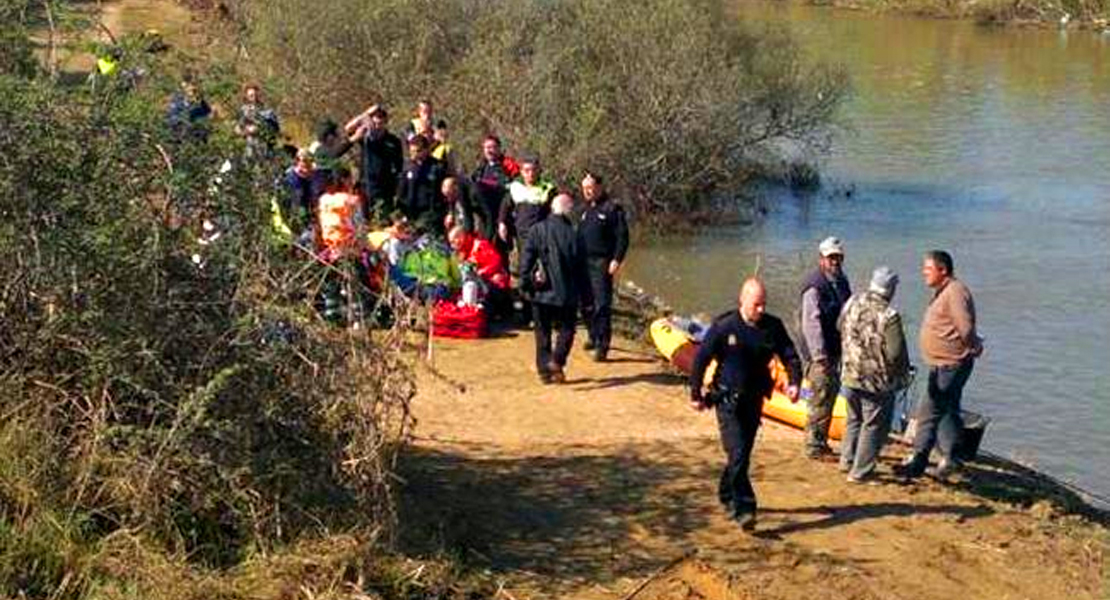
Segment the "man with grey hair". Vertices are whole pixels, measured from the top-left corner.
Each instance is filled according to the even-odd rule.
[[[551,214],[531,228],[524,241],[518,274],[523,291],[531,296],[536,352],[536,368],[542,383],[562,383],[565,379],[564,370],[574,337],[579,303],[589,304],[589,283],[587,273],[585,247],[570,218],[574,198],[562,192],[551,202]],[[553,352],[551,344],[552,327],[558,325],[558,333]]]
[[[828,444],[829,432],[834,404],[840,387],[839,366],[841,355],[841,341],[837,323],[842,308],[851,295],[850,285],[842,270],[844,251],[842,242],[837,237],[828,237],[819,244],[819,267],[808,275],[801,287],[800,350],[807,363],[806,374],[812,393],[807,408],[805,452],[809,458],[818,459],[833,453]]]
[[[843,394],[847,402],[847,424],[841,447],[840,470],[847,473],[848,483],[860,483],[873,478],[878,456],[889,432],[895,392],[908,385],[910,368],[900,314],[890,305],[899,281],[898,275],[885,265],[874,270],[868,290],[851,296],[841,314],[839,322],[842,344],[842,361],[840,370]]]

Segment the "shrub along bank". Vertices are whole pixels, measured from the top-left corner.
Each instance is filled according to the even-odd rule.
[[[221,162],[240,151],[226,121],[209,126],[208,136],[175,137],[163,124],[164,108],[186,67],[204,74],[201,86],[217,106],[234,107],[237,81],[227,68],[143,52],[143,40],[125,40],[119,75],[94,87],[67,88],[50,81],[35,63],[29,33],[44,17],[30,1],[0,0],[6,27],[0,42],[0,488],[0,597],[65,598],[287,597],[294,589],[318,596],[465,597],[485,584],[464,582],[447,566],[431,588],[395,576],[398,560],[370,549],[394,529],[390,468],[408,430],[412,372],[401,356],[403,329],[349,336],[320,326],[308,301],[322,274],[270,242],[267,201],[278,163],[218,172]],[[642,215],[680,219],[713,196],[734,191],[753,174],[752,157],[788,139],[818,149],[847,84],[836,69],[807,65],[784,33],[747,31],[723,18],[718,4],[693,0],[656,0],[632,7],[612,1],[551,3],[514,0],[498,5],[476,2],[290,3],[234,5],[253,65],[269,73],[280,104],[293,117],[342,116],[382,99],[397,108],[429,95],[451,121],[458,149],[475,148],[478,135],[497,130],[517,149],[539,152],[555,175],[572,182],[586,165],[605,171]],[[216,225],[218,240],[199,226],[205,219]]]
[[[726,15],[725,3],[714,0],[650,0],[630,3],[617,0],[511,0],[387,0],[370,4],[357,0],[237,0],[229,5],[252,69],[281,94],[283,112],[309,123],[329,114],[340,121],[379,101],[394,109],[392,127],[399,128],[418,99],[430,98],[451,127],[453,142],[468,168],[476,162],[479,138],[491,131],[503,136],[511,152],[537,153],[558,181],[573,185],[587,166],[605,174],[642,221],[678,222],[722,199],[731,199],[784,146],[795,156],[812,156],[827,143],[836,112],[849,87],[841,69],[807,59],[784,30],[753,28]]]
[[[61,88],[20,60],[0,64],[0,408],[0,597],[57,598],[186,598],[287,597],[290,589],[316,594],[359,594],[358,577],[388,570],[388,560],[366,550],[393,531],[390,469],[410,424],[407,405],[414,391],[411,368],[401,355],[403,329],[339,334],[320,323],[308,301],[322,274],[286,249],[273,247],[268,233],[268,199],[277,164],[218,171],[223,159],[241,153],[227,123],[212,123],[207,136],[176,136],[163,124],[165,102],[181,77],[174,57],[160,58],[124,39],[123,72],[95,87]],[[3,44],[23,49],[34,12],[14,13]],[[225,106],[237,86],[210,68],[206,88]],[[387,597],[406,597],[403,586],[368,578]],[[205,219],[216,225],[219,237],[199,226]]]

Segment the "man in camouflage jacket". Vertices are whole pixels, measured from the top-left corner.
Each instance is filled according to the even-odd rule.
[[[848,481],[856,484],[874,476],[877,458],[889,432],[895,392],[908,384],[910,368],[900,314],[890,305],[898,283],[898,276],[886,266],[875,269],[867,291],[853,295],[846,304],[838,323],[842,341],[842,360],[841,369],[843,393],[847,402],[847,426],[841,448],[840,469],[848,474]]]

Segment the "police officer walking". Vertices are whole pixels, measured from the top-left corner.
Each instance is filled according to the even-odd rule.
[[[588,333],[585,349],[592,350],[594,360],[600,362],[607,359],[611,338],[611,319],[614,277],[621,267],[629,245],[628,226],[623,207],[611,200],[598,175],[587,172],[581,183],[582,194],[586,204],[580,220],[579,231],[585,247],[593,311],[583,311]]]
[[[842,242],[837,237],[828,237],[819,244],[819,267],[804,280],[801,289],[801,350],[807,363],[806,376],[810,383],[812,392],[808,405],[806,429],[806,456],[813,459],[832,454],[828,439],[834,403],[840,387],[839,366],[841,358],[841,338],[836,324],[842,309],[851,295],[850,285],[842,270],[844,252]]]
[[[797,398],[801,367],[796,351],[780,319],[765,313],[766,293],[763,283],[752,277],[742,283],[738,309],[719,316],[710,327],[698,351],[690,377],[691,405],[698,411],[715,406],[722,445],[727,456],[727,463],[721,475],[718,488],[719,501],[746,532],[755,527],[757,502],[749,476],[750,458],[760,421],[764,399],[772,393],[774,383],[769,368],[772,358],[777,356],[786,367],[790,379],[786,394],[794,402]],[[703,380],[707,367],[713,359],[717,361],[717,368],[707,394],[703,394]]]

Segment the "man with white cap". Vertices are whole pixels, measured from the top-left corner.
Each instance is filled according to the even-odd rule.
[[[806,372],[812,391],[808,404],[805,456],[816,460],[833,453],[827,442],[834,403],[840,387],[839,366],[841,355],[841,341],[837,323],[841,310],[851,295],[850,285],[842,270],[844,251],[842,242],[837,237],[828,237],[819,244],[819,267],[808,275],[801,287],[801,321],[800,350],[807,363]]]
[[[901,316],[891,305],[900,277],[888,267],[882,266],[874,270],[868,290],[851,296],[844,308],[839,321],[842,343],[841,375],[843,394],[847,402],[847,424],[841,447],[840,470],[847,473],[850,484],[864,482],[874,476],[878,456],[889,432],[895,392],[908,385],[910,368]]]

